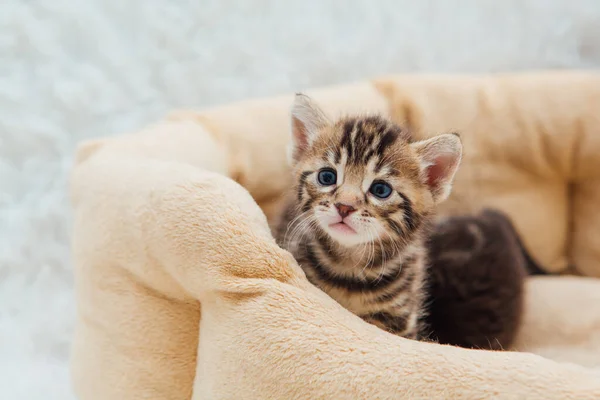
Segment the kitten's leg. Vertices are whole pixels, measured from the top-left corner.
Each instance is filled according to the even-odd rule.
[[[363,316],[362,315],[363,320],[376,326],[390,333],[410,339],[417,339],[419,336],[420,328],[418,316],[416,312],[403,313],[396,315],[392,314],[392,312],[383,311]]]

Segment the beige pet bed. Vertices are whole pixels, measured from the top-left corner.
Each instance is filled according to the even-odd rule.
[[[531,353],[468,350],[398,338],[363,322],[309,284],[296,262],[275,244],[267,226],[277,213],[279,195],[291,185],[285,158],[291,95],[231,105],[201,112],[180,112],[141,132],[81,144],[72,176],[72,199],[75,213],[74,248],[78,318],[73,348],[72,372],[75,391],[80,399],[505,399],[600,399],[600,345],[600,282],[590,277],[543,277],[528,281],[525,320],[514,349]],[[445,213],[472,211],[482,206],[495,206],[511,214],[532,255],[551,272],[563,272],[573,265],[583,275],[600,276],[600,128],[600,73],[549,73],[461,77],[437,76],[399,76],[309,92],[332,113],[372,110],[388,114],[423,135],[452,130],[461,132],[465,145],[464,163]]]

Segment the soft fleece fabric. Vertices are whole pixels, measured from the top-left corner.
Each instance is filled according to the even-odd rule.
[[[289,186],[284,149],[287,139],[287,115],[291,95],[194,113],[182,112],[142,132],[82,144],[72,178],[72,198],[75,215],[74,244],[78,321],[73,347],[72,373],[76,394],[83,399],[211,399],[502,398],[589,399],[600,397],[600,371],[524,353],[475,351],[406,340],[386,333],[358,319],[309,284],[292,257],[273,243],[266,217],[250,195],[257,199],[270,219],[277,213],[277,196]],[[567,206],[567,187],[591,167],[582,164],[594,143],[590,133],[598,130],[598,119],[588,104],[598,100],[599,75],[581,72],[487,77],[397,77],[311,92],[330,112],[379,111],[407,121],[420,134],[434,134],[436,129],[459,129],[465,138],[467,158],[448,213],[492,203],[512,213],[534,255],[552,270],[565,269],[568,259],[581,261],[582,271],[594,274],[593,251],[568,233],[565,221],[572,217],[585,225],[594,215],[574,217],[585,210]],[[593,307],[600,299],[600,282],[591,278],[545,277],[529,281],[525,321],[515,348],[592,367],[600,365],[600,310]],[[516,120],[509,133],[501,125]],[[527,157],[522,157],[523,147],[531,147]],[[553,138],[564,144],[562,148],[553,145]],[[586,203],[581,195],[574,205]],[[549,165],[562,174],[552,175]],[[240,182],[249,192],[226,176]]]

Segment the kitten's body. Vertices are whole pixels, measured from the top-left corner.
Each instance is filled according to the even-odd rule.
[[[529,257],[508,217],[499,211],[489,209],[475,215],[463,215],[446,218],[436,223],[428,240],[427,248],[429,261],[425,324],[425,329],[431,339],[441,343],[465,347],[498,350],[505,349],[511,345],[520,325],[524,293],[524,278],[528,275],[535,275],[544,273]]]
[[[332,123],[309,98],[299,95],[296,100],[292,114],[293,145],[290,154],[296,180],[295,189],[276,233],[279,243],[291,252],[306,272],[308,279],[345,307],[365,320],[403,337],[418,338],[425,332],[431,337],[448,337],[424,327],[422,322],[428,320],[425,301],[432,302],[427,284],[427,276],[447,278],[445,274],[430,274],[427,268],[427,245],[435,207],[449,195],[452,180],[460,162],[462,147],[457,136],[448,134],[417,142],[398,126],[381,117],[346,117]],[[468,339],[466,344],[455,339],[456,344],[470,346]],[[469,271],[464,265],[460,272]]]
[[[424,235],[415,232],[415,238],[403,248],[399,248],[390,243],[360,246],[352,251],[334,242],[327,234],[317,227],[309,234],[298,233],[300,220],[294,223],[296,203],[292,201],[277,235],[281,245],[289,250],[303,268],[309,280],[349,310],[369,322],[398,335],[410,338],[417,338],[421,330],[420,321],[422,316],[424,295],[423,286],[426,270],[426,251],[424,247]]]

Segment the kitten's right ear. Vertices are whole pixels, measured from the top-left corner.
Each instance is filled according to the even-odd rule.
[[[291,112],[291,127],[292,139],[289,151],[289,158],[292,163],[297,162],[304,153],[312,144],[321,129],[330,124],[330,122],[326,115],[312,99],[304,94],[298,93],[295,97]]]

